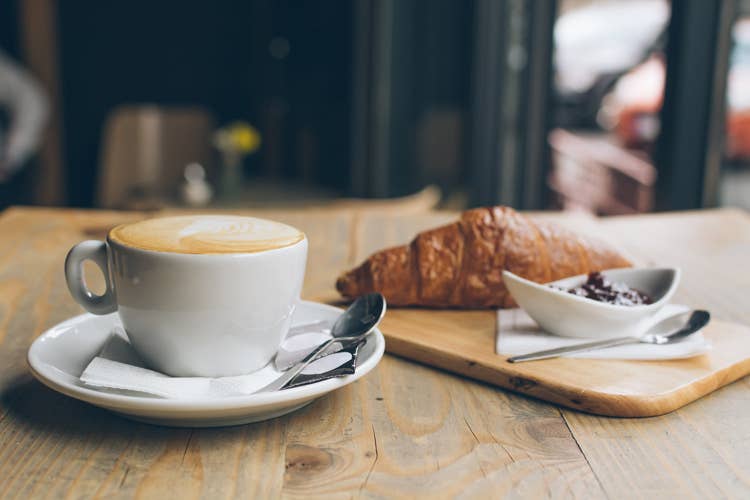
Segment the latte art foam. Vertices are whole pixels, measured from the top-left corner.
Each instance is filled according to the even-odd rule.
[[[259,252],[292,245],[304,239],[304,234],[291,226],[273,221],[249,217],[216,215],[183,216],[152,219],[119,226],[110,231],[109,239],[118,243],[147,250],[194,254]]]

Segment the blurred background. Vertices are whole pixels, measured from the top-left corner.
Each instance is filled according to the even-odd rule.
[[[282,0],[147,2],[4,0],[0,4],[0,208],[14,204],[120,208],[302,206],[323,205],[344,198],[400,198],[449,209],[500,203],[523,209],[561,209],[620,214],[729,205],[750,208],[750,1],[742,0]]]

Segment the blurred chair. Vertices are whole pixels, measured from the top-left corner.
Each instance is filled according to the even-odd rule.
[[[634,150],[629,150],[615,143],[605,134],[592,134],[574,133],[561,129],[551,131],[548,138],[552,153],[552,167],[548,180],[549,187],[556,196],[559,208],[565,209],[584,210],[604,215],[630,214],[650,211],[653,207],[655,182],[657,174],[654,166],[644,158],[644,154]]]
[[[105,123],[102,144],[97,200],[98,206],[110,208],[158,208],[173,200],[182,181],[185,165],[196,161],[209,169],[213,162],[211,139],[215,126],[214,116],[204,109],[195,107],[161,107],[150,105],[135,105],[116,108],[110,113]]]

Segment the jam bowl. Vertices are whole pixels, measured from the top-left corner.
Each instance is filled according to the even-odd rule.
[[[547,332],[562,336],[584,338],[608,338],[639,335],[647,328],[655,314],[670,300],[677,288],[680,278],[680,270],[676,268],[624,268],[602,271],[601,274],[605,281],[617,284],[616,289],[632,289],[646,296],[648,303],[623,305],[595,300],[579,292],[591,282],[588,275],[580,275],[545,284],[540,284],[527,280],[508,271],[503,271],[503,279],[508,290],[520,307]]]

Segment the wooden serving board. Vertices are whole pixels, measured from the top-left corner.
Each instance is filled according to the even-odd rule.
[[[561,358],[513,364],[506,361],[506,357],[495,354],[495,313],[491,311],[453,311],[410,309],[390,309],[385,317],[381,329],[386,338],[386,349],[390,353],[496,385],[517,392],[582,411],[601,415],[625,417],[644,417],[665,414],[683,406],[750,373],[750,328],[732,323],[713,321],[704,330],[705,337],[712,342],[713,349],[707,354],[688,359],[665,361],[637,361]]]

